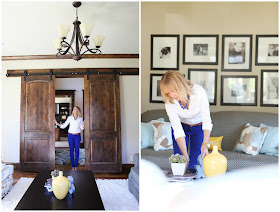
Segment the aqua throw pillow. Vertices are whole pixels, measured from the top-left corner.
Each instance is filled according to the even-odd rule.
[[[261,127],[266,127],[268,128],[268,132],[263,144],[262,149],[261,147],[260,153],[263,153],[267,155],[271,155],[279,157],[279,152],[278,148],[279,144],[279,131],[278,127],[275,127],[269,126],[265,124],[261,123],[260,126]]]
[[[141,123],[141,149],[151,147],[155,146],[154,145],[154,132],[153,127],[151,122],[146,123],[142,122]],[[163,118],[159,118],[158,121],[164,121],[164,119]]]

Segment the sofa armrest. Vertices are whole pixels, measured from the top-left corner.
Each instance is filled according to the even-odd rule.
[[[133,159],[134,165],[135,167],[139,167],[139,153],[135,153],[137,154],[134,154]]]

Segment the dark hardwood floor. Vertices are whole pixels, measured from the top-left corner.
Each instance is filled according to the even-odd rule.
[[[130,168],[134,165],[130,164],[123,164],[122,169],[122,173],[94,173],[94,177],[97,179],[127,179],[130,171]],[[35,178],[38,173],[24,172],[17,170],[15,170],[13,176],[13,186],[16,184],[21,177],[34,178]],[[71,170],[71,165],[57,165],[56,164],[55,169],[60,170]],[[79,167],[78,165],[78,170],[85,170],[85,166],[84,165],[80,165]]]

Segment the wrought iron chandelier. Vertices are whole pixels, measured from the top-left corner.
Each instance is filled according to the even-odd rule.
[[[81,2],[73,2],[72,4],[76,9],[76,20],[73,22],[74,26],[73,34],[70,43],[69,43],[65,40],[69,31],[70,27],[71,26],[65,25],[58,25],[58,30],[61,38],[53,41],[56,49],[59,50],[55,57],[59,58],[59,55],[64,55],[68,53],[72,55],[73,55],[73,59],[77,61],[81,60],[83,55],[87,52],[90,52],[94,54],[102,54],[101,50],[98,48],[100,48],[105,37],[103,36],[95,36],[93,39],[96,48],[89,48],[89,39],[92,29],[94,25],[93,24],[81,23],[78,19],[78,7],[82,6],[81,5]],[[83,53],[81,53],[84,46],[86,48]]]

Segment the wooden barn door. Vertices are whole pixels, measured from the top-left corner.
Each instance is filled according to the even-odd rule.
[[[122,172],[121,151],[121,138],[120,105],[119,82],[119,78],[118,74],[114,80],[114,75],[110,74],[106,75],[89,75],[89,81],[85,75],[84,82],[84,108],[85,130],[85,169],[97,172]]]
[[[25,82],[22,76],[21,83],[21,117],[20,132],[21,130],[20,139],[20,163],[22,171],[26,171],[37,172],[41,170],[54,170],[55,166],[55,145],[54,120],[55,116],[54,112],[55,98],[55,76],[50,81],[50,76],[27,76]]]

